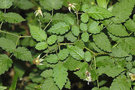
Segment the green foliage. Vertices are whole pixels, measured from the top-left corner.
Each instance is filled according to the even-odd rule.
[[[46,40],[47,36],[45,32],[39,27],[34,25],[29,25],[31,34],[33,38],[37,40],[38,41],[42,41]]]
[[[11,7],[13,3],[13,0],[0,0],[0,9],[7,9]]]
[[[82,49],[76,46],[68,46],[68,50],[69,50],[71,56],[76,59],[78,60],[82,60],[84,57],[84,53]]]
[[[115,17],[113,20],[116,24],[117,23],[125,22],[126,18],[127,20],[131,14],[132,11],[135,3],[134,4],[135,0],[119,0],[119,2],[118,2],[113,6],[112,13]],[[126,6],[126,7],[125,8],[125,6]],[[121,8],[122,7],[124,8]],[[128,8],[127,9],[127,7],[128,7]]]
[[[56,34],[61,34],[61,35],[67,32],[68,32],[69,28],[70,29],[69,25],[67,25],[67,24],[63,22],[60,22],[56,24],[49,29],[48,32]]]
[[[11,52],[13,52],[16,48],[16,47],[15,43],[8,39],[4,38],[0,38],[0,47],[5,50]]]
[[[41,90],[59,90],[59,89],[55,84],[52,78],[47,78],[44,82],[41,88]]]
[[[65,84],[67,80],[67,74],[68,76],[67,70],[63,65],[62,63],[58,63],[53,70],[54,74],[53,75],[55,83],[57,84],[60,89],[62,89]]]
[[[54,54],[55,55],[51,54],[49,55],[44,59],[48,62],[51,63],[57,63],[58,61],[58,56]]]
[[[96,45],[100,48],[105,51],[111,52],[111,46],[110,42],[108,38],[104,33],[100,33],[100,34],[93,35],[93,39]]]
[[[55,35],[51,35],[53,36],[48,37],[47,42],[50,46],[51,45],[55,43],[57,39],[57,36]]]
[[[41,42],[37,43],[37,44],[35,48],[38,50],[43,50],[47,48],[48,46],[49,45],[45,42]]]
[[[112,12],[110,12],[106,9],[96,6],[91,7],[90,10],[89,8],[87,12],[89,16],[95,19],[100,20],[98,19],[103,19],[108,18],[114,16],[110,13]]]
[[[25,19],[23,17],[16,13],[10,12],[9,13],[5,13],[4,16],[3,16],[5,21],[9,23],[19,23],[23,21],[25,21]]]
[[[134,62],[135,54],[135,17],[134,12],[135,8],[135,0],[0,0],[0,66],[0,90],[8,89],[11,90],[53,90],[74,89],[74,88],[83,90],[87,88],[87,85],[90,85],[88,89],[95,90],[129,90],[135,88],[135,67],[135,60]]]
[[[31,53],[27,48],[23,47],[19,47],[14,51],[14,55],[15,57],[24,61],[32,61],[32,57]]]
[[[40,0],[40,4],[42,5],[44,9],[49,10],[49,11],[55,9],[56,10],[61,8],[63,3],[63,1],[61,0],[48,0],[50,1],[46,0]]]
[[[0,75],[4,73],[6,71],[11,67],[13,62],[12,61],[7,55],[1,54],[0,57],[0,67],[1,65],[0,71]]]
[[[60,50],[60,52],[58,54],[58,58],[61,60],[63,60],[67,58],[69,54],[69,53],[68,49],[62,49],[64,50]]]

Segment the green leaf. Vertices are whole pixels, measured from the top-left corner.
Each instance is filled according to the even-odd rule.
[[[87,24],[81,23],[80,25],[80,29],[83,31],[87,31]]]
[[[83,23],[87,23],[89,19],[89,17],[87,13],[83,13],[81,16],[81,20]]]
[[[78,39],[71,33],[73,32],[70,32],[65,35],[65,36],[67,39],[68,40],[72,42],[74,42]]]
[[[0,76],[2,74],[9,69],[12,65],[12,61],[8,56],[3,54],[4,55],[0,55],[0,67],[1,65],[0,72]]]
[[[78,60],[82,60],[84,57],[84,53],[83,49],[80,48],[76,46],[68,46],[69,51],[71,56],[76,59]]]
[[[53,26],[47,31],[54,34],[62,34],[60,35],[64,34],[69,31],[70,27],[69,25],[68,25],[64,22],[58,22],[57,24],[53,24],[55,25]]]
[[[91,53],[88,51],[87,50],[84,54],[84,57],[87,62],[90,62],[92,57]]]
[[[0,38],[0,47],[5,50],[9,52],[13,52],[16,48],[15,42],[14,44],[11,40],[4,38]]]
[[[94,34],[100,33],[101,29],[99,26],[99,23],[95,21],[94,21],[90,24],[89,24],[88,28],[88,32]]]
[[[131,84],[130,80],[127,79],[126,76],[122,75],[120,76],[115,79],[114,80],[111,85],[110,90],[130,90]]]
[[[13,0],[0,0],[0,9],[7,9],[11,7],[13,3]]]
[[[129,35],[128,32],[127,32],[125,27],[121,24],[110,24],[112,25],[108,25],[107,30],[112,34],[116,36],[128,36]]]
[[[93,35],[93,39],[96,45],[100,48],[105,51],[111,52],[111,46],[110,42],[108,38],[104,33],[100,33],[100,34]]]
[[[57,36],[56,35],[52,35],[47,39],[47,43],[50,45],[54,44],[56,42],[57,38]]]
[[[108,10],[101,7],[95,6],[94,6],[90,8],[87,12],[89,16],[97,20],[102,19],[108,18],[113,16],[112,15]]]
[[[116,57],[124,57],[129,56],[128,52],[125,51],[127,50],[125,50],[119,45],[113,48],[112,49],[112,53],[109,55]],[[127,48],[127,46],[124,47]],[[123,44],[123,46],[124,46],[124,45]]]
[[[85,45],[83,41],[82,40],[78,40],[73,44],[76,46],[80,48],[84,49]]]
[[[32,37],[38,41],[42,41],[46,40],[47,36],[45,32],[46,31],[43,31],[40,27],[33,25],[29,25],[30,29],[30,34],[31,32]]]
[[[71,30],[73,34],[73,35],[78,36],[80,33],[79,27],[75,25],[73,25]]]
[[[55,84],[52,78],[49,78],[45,79],[45,80],[41,87],[41,90],[59,90],[59,89]]]
[[[60,50],[60,52],[58,54],[58,58],[61,60],[63,60],[67,58],[69,54],[69,53],[68,49],[62,49],[64,50]]]
[[[126,22],[124,25],[126,26],[127,30],[132,31],[130,32],[135,32],[135,22],[131,19],[130,19],[127,21]]]
[[[4,20],[9,23],[19,23],[23,21],[25,21],[25,19],[20,15],[16,13],[10,12],[9,13],[5,13],[4,16]]]
[[[70,79],[68,79],[65,85],[65,88],[70,89],[71,89],[71,82],[68,80]]]
[[[41,42],[37,43],[37,44],[35,48],[38,50],[43,50],[47,48],[48,46],[49,45],[45,42]]]
[[[15,5],[17,6],[21,9],[26,10],[31,8],[34,7],[34,4],[28,0],[15,0]]]
[[[116,24],[117,23],[125,22],[126,18],[127,20],[131,14],[135,3],[134,4],[135,1],[133,0],[119,0],[119,2],[118,2],[113,6],[112,13],[115,17],[113,20]],[[126,7],[125,8],[125,6],[126,6]],[[122,7],[122,8],[121,9],[121,7]],[[127,9],[127,7],[128,7],[128,8]]]
[[[41,6],[45,7],[43,8],[50,11],[54,9],[57,10],[61,8],[63,3],[63,1],[61,0],[48,0],[50,1],[46,0],[40,0],[40,2]]]
[[[105,8],[107,8],[108,0],[97,0],[98,7],[99,6]]]
[[[57,36],[57,42],[63,42],[64,40],[64,36]]]
[[[75,60],[73,57],[69,56],[66,60],[63,65],[69,70],[72,71],[76,70],[80,67],[79,66],[82,62]]]
[[[43,71],[41,74],[42,77],[47,78],[54,76],[53,75],[53,70],[52,69],[48,69],[48,70]]]
[[[44,59],[48,62],[51,63],[57,63],[58,62],[58,58],[56,54],[51,54],[49,55]]]
[[[23,47],[19,47],[14,51],[14,55],[15,57],[24,61],[32,61],[33,60],[32,57],[31,53],[27,48]]]
[[[60,63],[58,64],[57,64],[53,70],[54,73],[53,74],[54,80],[56,84],[57,84],[60,89],[62,89],[66,82],[68,78],[66,77],[68,76],[67,69],[62,65],[64,64]]]
[[[0,90],[7,90],[7,87],[3,86],[0,86]]]
[[[88,42],[89,38],[89,34],[87,32],[83,32],[85,33],[82,33],[81,37],[82,41],[87,42]]]
[[[14,63],[14,68],[16,75],[17,73],[17,78],[20,77],[18,78],[22,78],[23,74],[24,76],[25,71],[24,67],[22,67],[24,66],[18,63],[16,63],[15,65]]]
[[[74,72],[74,74],[75,74],[81,79],[85,80],[86,78],[86,72],[88,69],[88,63],[84,62],[85,63],[81,63],[78,67],[79,67],[79,71]]]

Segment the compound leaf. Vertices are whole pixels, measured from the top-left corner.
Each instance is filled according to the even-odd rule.
[[[11,7],[13,3],[13,0],[0,0],[0,9],[7,9]]]
[[[49,45],[45,42],[40,42],[38,43],[37,43],[35,48],[38,50],[43,50],[47,48],[48,46]]]
[[[67,58],[69,54],[69,53],[68,49],[62,49],[64,50],[60,50],[60,52],[58,54],[58,58],[61,60],[63,60]]]
[[[56,54],[51,54],[49,55],[44,59],[48,62],[51,63],[57,63],[58,62],[58,58]]]
[[[47,43],[50,45],[54,44],[56,42],[57,38],[57,36],[56,35],[52,35],[47,39]]]

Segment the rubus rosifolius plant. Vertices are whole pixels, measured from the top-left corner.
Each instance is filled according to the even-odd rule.
[[[135,0],[0,0],[0,66],[0,90],[67,90],[65,89],[74,90],[135,90],[135,56],[135,13]],[[76,82],[73,81],[77,78]]]

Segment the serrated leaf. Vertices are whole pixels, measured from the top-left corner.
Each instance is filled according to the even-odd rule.
[[[48,78],[53,76],[53,70],[51,69],[47,70],[46,70],[41,73],[41,76],[45,78]]]
[[[100,33],[100,34],[93,35],[93,39],[96,45],[100,48],[105,51],[111,52],[111,46],[110,42],[108,38],[104,33]]]
[[[48,46],[49,45],[45,42],[40,42],[38,43],[37,43],[35,48],[38,50],[43,50],[47,48]]]
[[[55,43],[57,39],[57,36],[55,35],[50,35],[52,36],[48,37],[47,42],[50,46],[51,45]]]
[[[135,32],[135,22],[131,19],[130,19],[127,21],[126,22],[124,25],[126,26],[127,30],[134,32]]]
[[[110,90],[130,90],[131,84],[130,80],[127,79],[126,76],[122,75],[120,76],[115,79],[114,80],[111,85]]]
[[[101,30],[99,26],[99,23],[95,21],[94,21],[90,24],[89,24],[88,28],[88,32],[93,34],[100,33]]]
[[[15,57],[24,61],[32,61],[33,60],[32,57],[31,53],[27,48],[23,47],[19,47],[13,52]]]
[[[135,3],[134,4],[135,1],[133,0],[119,0],[119,2],[118,2],[113,6],[112,13],[115,17],[113,20],[115,23],[119,23],[123,22],[127,19],[128,19],[131,14]],[[126,6],[126,7],[125,8],[125,6]],[[122,7],[122,8],[121,9],[121,7]],[[127,7],[128,7],[128,8],[127,9]]]
[[[89,17],[87,13],[83,13],[81,16],[81,20],[83,23],[87,23],[89,19]]]
[[[56,54],[51,54],[49,55],[44,59],[48,62],[51,63],[57,63],[58,62],[58,58]]]
[[[15,3],[15,5],[19,7],[21,9],[26,10],[31,8],[34,7],[34,4],[28,0],[16,0]]]
[[[69,25],[68,25],[64,22],[60,22],[56,24],[53,24],[55,25],[51,27],[48,31],[48,32],[56,34],[61,34],[61,35],[69,31],[70,27]]]
[[[79,40],[74,43],[75,45],[76,46],[80,48],[84,49],[85,45],[83,41],[81,40]]]
[[[75,42],[77,40],[77,36],[76,38],[72,33],[73,32],[70,32],[65,35],[65,36],[67,39],[68,40],[72,42]]]
[[[65,14],[64,17],[63,21],[70,25],[74,25],[75,24],[75,20],[74,17],[70,16],[72,15]]]
[[[82,33],[81,37],[82,41],[87,42],[88,42],[89,38],[89,34],[87,32],[83,32],[85,33]]]
[[[0,72],[0,76],[2,74],[9,69],[12,65],[12,61],[8,56],[3,54],[4,55],[0,55],[0,67],[1,65]]]
[[[11,7],[13,3],[13,0],[0,0],[0,9],[7,9]]]
[[[41,90],[59,90],[59,89],[55,84],[52,78],[49,78],[45,79],[45,80],[41,87]]]
[[[71,82],[68,80],[70,79],[68,79],[65,85],[65,88],[70,89],[71,89]]]
[[[84,57],[84,53],[83,49],[80,48],[76,46],[68,46],[69,51],[71,56],[76,59],[78,60],[82,60]]]
[[[57,42],[63,42],[64,40],[64,36],[57,36]]]
[[[128,52],[125,51],[127,50],[125,50],[119,45],[113,48],[112,49],[112,53],[110,53],[111,56],[118,57],[124,57],[129,56]],[[127,48],[126,46],[125,48]]]
[[[80,25],[80,29],[83,31],[87,31],[87,24],[81,23]]]
[[[0,38],[0,47],[5,50],[9,52],[13,52],[16,48],[15,42],[14,44],[11,40],[4,38]]]
[[[61,60],[63,60],[67,58],[69,54],[69,53],[68,49],[62,49],[64,50],[60,50],[60,52],[58,54],[58,58]]]
[[[57,84],[60,89],[62,89],[66,82],[68,78],[66,77],[68,76],[67,69],[62,65],[64,64],[60,63],[58,64],[57,64],[53,70],[54,73],[53,74],[54,80],[56,84]]]
[[[80,32],[79,27],[75,25],[73,25],[71,30],[73,34],[73,35],[78,36]]]
[[[30,29],[30,34],[31,32],[32,37],[38,41],[42,41],[46,40],[47,36],[45,32],[46,31],[43,31],[40,27],[33,25],[29,25]]]
[[[5,13],[4,16],[4,20],[9,23],[19,23],[23,21],[25,21],[25,19],[20,15],[16,13],[10,12],[9,13]]]
[[[73,71],[79,68],[79,66],[82,62],[75,60],[73,57],[69,56],[66,60],[63,65],[68,69],[68,70]]]
[[[97,0],[98,7],[99,6],[105,8],[107,8],[107,3],[108,5],[109,0]]]
[[[87,62],[90,62],[92,57],[91,53],[88,51],[87,50],[84,54],[84,57]]]
[[[46,0],[40,0],[40,2],[41,6],[45,7],[43,8],[50,11],[51,10],[55,9],[56,10],[61,8],[63,3],[63,1],[61,0],[48,0],[50,1]]]
[[[89,16],[97,20],[102,19],[108,18],[113,16],[112,15],[107,9],[101,7],[95,6],[94,6],[90,8],[87,12]]]
[[[99,67],[97,71],[98,71],[99,75],[104,74],[108,75],[109,77],[113,77],[113,78],[120,74],[123,70],[124,72],[124,68],[113,65],[107,65],[104,67]]]
[[[79,70],[73,73],[75,74],[81,79],[85,80],[86,78],[86,72],[88,69],[88,63],[84,62],[85,63],[81,63],[78,67],[79,67]]]
[[[127,32],[125,27],[121,24],[112,24],[108,26],[107,29],[110,33],[116,36],[128,36],[129,35],[128,32]]]

